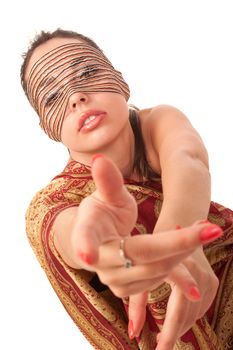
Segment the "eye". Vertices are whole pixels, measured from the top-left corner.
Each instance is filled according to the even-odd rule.
[[[80,73],[78,74],[79,78],[88,78],[96,74],[98,70],[97,68],[92,67],[88,67]]]
[[[57,100],[59,95],[58,92],[54,92],[52,93],[46,97],[45,104],[46,107],[48,107],[54,102]]]

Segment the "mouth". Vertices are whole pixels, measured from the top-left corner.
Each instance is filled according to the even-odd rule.
[[[106,114],[107,113],[103,111],[93,110],[89,110],[82,114],[79,120],[78,127],[78,131],[87,131],[91,130],[97,126],[102,119]]]

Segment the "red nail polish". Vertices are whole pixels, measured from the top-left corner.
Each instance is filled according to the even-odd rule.
[[[92,158],[92,166],[94,162],[97,158],[101,158],[104,156],[101,154],[95,154]]]
[[[194,286],[190,288],[189,292],[192,297],[196,299],[200,299],[201,295],[197,287]]]
[[[93,264],[93,260],[87,253],[79,252],[78,254],[81,260],[85,263],[89,265]]]
[[[222,230],[219,226],[215,225],[212,225],[208,227],[203,229],[200,234],[200,238],[202,242],[206,242],[211,241],[221,236],[223,231]]]
[[[132,340],[133,339],[135,335],[134,336],[133,322],[134,321],[130,320],[128,326],[128,334],[130,339]]]
[[[182,228],[180,225],[176,225],[175,229],[178,230]]]

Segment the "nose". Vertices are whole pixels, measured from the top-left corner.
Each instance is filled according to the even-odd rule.
[[[88,101],[88,97],[87,94],[81,92],[77,92],[75,93],[70,96],[69,103],[70,109],[74,112],[81,103],[86,103]]]

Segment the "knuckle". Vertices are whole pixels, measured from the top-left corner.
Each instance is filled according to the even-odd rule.
[[[189,250],[193,247],[193,243],[191,239],[191,236],[187,233],[184,235],[182,235],[180,243],[181,247],[185,250]]]
[[[145,265],[141,265],[139,270],[140,276],[143,276],[143,280],[146,281],[148,280],[151,285],[151,280],[154,279],[157,281],[158,278],[161,279],[168,275],[174,267],[174,263],[171,261],[165,260],[161,260],[161,261],[151,264]]]
[[[112,278],[114,277],[108,274],[106,275],[107,274],[103,274],[102,281],[103,283],[109,286],[115,283],[115,278]]]
[[[103,272],[99,271],[98,272],[98,276],[100,281],[104,284],[109,286],[110,284],[111,286],[111,278],[108,278],[110,277]]]
[[[187,260],[186,258],[185,265],[190,272],[192,272],[193,275],[196,275],[198,271],[198,267],[196,261],[194,259],[190,258],[188,258]]]
[[[142,249],[140,248],[138,248],[135,252],[135,257],[141,261],[147,261],[145,260],[150,259],[150,252]]]
[[[163,276],[169,274],[170,271],[173,267],[174,269],[174,263],[170,262],[172,261],[166,260],[162,260],[164,261],[159,262],[157,269],[158,276]]]
[[[98,276],[101,283],[106,284],[107,284],[107,282],[103,275],[102,274],[98,272]]]
[[[111,289],[112,291],[115,295],[116,296],[119,298],[123,298],[128,296],[129,294],[130,293],[126,293],[126,288],[122,287],[118,287],[112,286]]]
[[[151,246],[147,244],[136,244],[138,245],[134,245],[131,249],[131,253],[127,255],[131,258],[130,254],[132,257],[140,263],[148,262],[149,261],[153,261],[155,257],[155,251],[152,246]],[[127,254],[127,250],[126,248],[126,252]]]
[[[206,271],[207,272],[202,272],[201,281],[202,285],[206,287],[205,289],[208,291],[209,295],[214,294],[215,294],[219,286],[219,281],[216,275],[212,272]]]
[[[151,279],[155,273],[156,272],[155,265],[142,265],[138,267],[138,277],[141,276],[142,276],[143,280]]]
[[[216,275],[213,275],[212,279],[214,287],[217,289],[219,286],[219,280]]]
[[[213,274],[213,276],[211,276],[210,285],[211,285],[211,289],[214,293],[215,294],[219,286],[219,281],[217,277],[215,277],[217,276]]]

